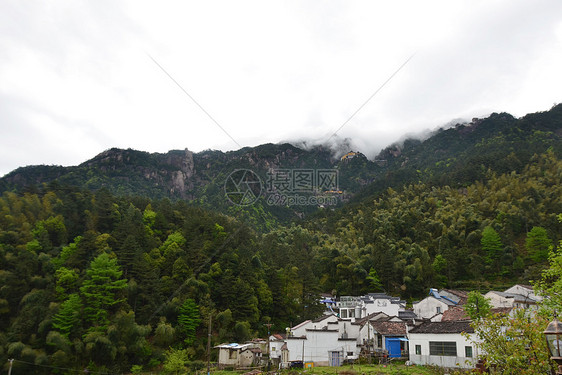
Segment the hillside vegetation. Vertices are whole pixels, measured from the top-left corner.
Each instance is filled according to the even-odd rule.
[[[138,364],[149,370],[166,360],[166,354],[185,348],[194,366],[204,358],[208,318],[212,318],[212,344],[230,341],[240,342],[266,333],[264,323],[272,322],[274,331],[283,332],[285,328],[322,313],[317,294],[355,295],[383,290],[411,301],[426,294],[428,286],[486,290],[535,279],[546,265],[549,246],[562,239],[562,229],[556,218],[562,211],[562,162],[560,158],[560,105],[547,112],[517,120],[505,115],[490,116],[490,125],[502,128],[488,131],[484,121],[445,130],[409,149],[408,143],[382,166],[359,155],[349,161],[330,161],[356,186],[369,186],[354,201],[335,210],[313,208],[304,219],[283,224],[280,214],[262,202],[245,208],[227,204],[218,184],[200,182],[200,197],[190,200],[134,195],[138,179],[124,195],[108,187],[74,186],[62,178],[69,170],[45,166],[43,176],[59,176],[43,183],[35,167],[13,172],[2,180],[4,191],[0,198],[0,363],[16,357],[19,370],[29,373],[52,373],[57,368],[123,372]],[[295,166],[302,165],[291,146],[266,145],[260,149],[245,150],[234,163],[242,166],[250,153],[255,166],[277,159],[279,147],[286,147],[285,156]],[[93,160],[91,169],[73,170],[74,176],[104,176],[100,160]],[[109,152],[107,163],[118,169],[122,162],[111,158],[128,153]],[[435,153],[449,143],[453,145],[442,153],[455,158],[443,160]],[[473,135],[484,130],[488,138],[465,137],[468,127]],[[33,178],[36,185],[18,185],[18,181]],[[313,163],[314,153],[307,150],[307,160]],[[208,162],[221,164],[210,153]],[[121,186],[111,178],[106,177],[115,188]],[[223,206],[208,209],[221,199]],[[135,169],[132,159],[126,168]]]

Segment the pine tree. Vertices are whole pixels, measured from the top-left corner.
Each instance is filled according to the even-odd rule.
[[[61,303],[58,313],[54,316],[53,321],[53,327],[59,331],[66,337],[68,337],[73,329],[79,324],[81,315],[82,304],[78,295],[74,293],[69,295],[68,299]]]
[[[122,272],[119,268],[116,259],[112,259],[106,252],[97,257],[91,262],[90,267],[87,271],[87,277],[80,290],[85,300],[85,307],[84,311],[86,320],[99,327],[106,327],[108,322],[108,309],[126,300],[118,296],[119,291],[126,288],[127,280],[121,278]]]
[[[199,307],[193,299],[187,299],[182,305],[179,310],[178,321],[178,325],[180,330],[185,337],[184,342],[189,345],[194,341],[196,329],[199,325],[201,320],[200,319]]]

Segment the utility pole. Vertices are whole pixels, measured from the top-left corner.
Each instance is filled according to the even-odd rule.
[[[10,364],[8,372],[8,375],[11,375],[12,368],[14,359],[9,359]]]
[[[263,324],[268,327],[267,336],[267,370],[269,373],[270,369],[270,327],[274,324],[269,323],[265,323],[267,324]]]
[[[371,341],[370,335],[371,325],[369,319],[367,319],[368,340],[367,344],[368,352],[368,363],[371,364],[371,344],[370,339]]]
[[[212,316],[210,313],[209,317],[208,332],[207,351],[207,375],[210,375],[210,366],[211,346],[211,336],[212,320]]]

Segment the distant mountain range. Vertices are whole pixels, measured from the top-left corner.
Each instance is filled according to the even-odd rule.
[[[110,149],[79,165],[70,167],[39,165],[18,168],[0,179],[0,191],[33,191],[45,184],[71,185],[93,190],[105,188],[115,194],[186,200],[196,205],[232,213],[232,203],[225,199],[225,183],[232,172],[243,169],[253,171],[261,180],[263,193],[271,176],[268,171],[299,171],[336,170],[338,178],[337,187],[327,191],[316,186],[308,195],[326,194],[336,197],[340,203],[353,199],[364,199],[389,187],[398,187],[406,183],[423,181],[438,185],[464,186],[482,178],[490,171],[501,173],[521,170],[533,154],[552,149],[559,157],[562,152],[562,105],[557,105],[549,111],[531,114],[518,119],[506,113],[495,113],[484,119],[477,119],[445,129],[440,129],[424,140],[409,139],[386,148],[372,161],[359,152],[351,152],[337,158],[327,146],[317,146],[307,149],[300,148],[288,143],[259,145],[229,152],[209,151],[194,153],[188,150],[173,150],[166,153],[151,153],[129,149]],[[314,211],[317,207],[311,206],[265,205],[263,195],[258,203],[277,220],[285,221]]]

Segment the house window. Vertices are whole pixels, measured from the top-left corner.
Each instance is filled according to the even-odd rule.
[[[237,357],[237,351],[233,350],[230,350],[229,353],[229,359],[236,359]]]
[[[439,306],[437,307],[436,308],[436,313],[439,314],[441,313],[441,307]]]
[[[352,352],[347,352],[347,356],[349,357],[353,356],[354,353]]]
[[[382,336],[381,334],[377,334],[377,346],[378,348],[382,348]]]
[[[356,310],[352,309],[350,310],[349,311],[349,318],[354,318],[355,316],[355,311]]]
[[[342,309],[340,313],[341,313],[341,318],[345,318],[343,319],[347,318],[347,309]]]
[[[421,355],[421,345],[415,345],[415,354],[417,355]]]
[[[473,350],[472,346],[465,346],[465,357],[470,358],[474,357],[473,356]]]
[[[430,342],[430,355],[443,356],[457,356],[456,342]]]

